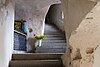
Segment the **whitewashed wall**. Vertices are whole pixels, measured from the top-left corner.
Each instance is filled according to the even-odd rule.
[[[11,58],[13,47],[13,37],[14,23],[14,0],[0,0],[0,18],[1,16],[0,21],[0,67],[8,67],[9,60],[11,60]]]

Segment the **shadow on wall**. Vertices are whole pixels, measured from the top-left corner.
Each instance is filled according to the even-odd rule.
[[[59,29],[62,31],[64,31],[64,22],[62,18],[62,15],[61,4],[54,4],[52,5],[51,5],[49,10],[46,16],[46,18],[45,22],[48,23],[53,24]]]

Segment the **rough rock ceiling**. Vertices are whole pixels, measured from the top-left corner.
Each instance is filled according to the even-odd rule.
[[[38,16],[42,18],[46,13],[47,12],[50,5],[55,4],[61,3],[60,0],[15,0],[16,2],[16,6],[15,4],[16,8],[15,7],[16,11],[16,15],[23,17],[24,16],[27,14],[27,17],[30,13],[30,16]]]
[[[45,7],[52,4],[61,3],[60,0],[16,0],[16,3],[19,3],[23,5],[29,5],[34,7],[35,4],[36,8],[39,8],[37,9]],[[37,6],[36,7],[36,5],[37,5]]]

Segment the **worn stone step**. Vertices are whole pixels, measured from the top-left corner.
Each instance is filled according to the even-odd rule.
[[[64,49],[68,46],[64,45],[44,45],[39,47],[36,49],[41,48],[55,48],[55,49],[59,48],[60,50],[60,48]]]
[[[42,49],[44,48],[38,48],[40,49],[36,49],[36,53],[65,53],[66,49],[54,49],[52,48],[48,49],[50,48],[46,48]]]
[[[52,28],[48,27],[43,30],[48,31],[56,31],[60,32],[61,31],[55,28]],[[49,29],[48,30],[48,28],[49,28]]]
[[[46,33],[47,31],[49,32],[50,31],[52,32],[52,31],[55,32],[56,31],[56,32],[60,32],[61,31],[55,28],[49,28],[48,26],[46,29],[44,29]],[[49,29],[48,29],[49,28]]]
[[[38,48],[50,48],[61,49],[61,48],[64,49],[66,48],[66,46],[60,45],[55,46],[53,45],[43,45],[40,47]]]
[[[54,28],[50,28],[48,29],[49,28],[44,29],[46,33],[46,31],[51,31],[52,32],[53,31],[60,32],[60,30]]]
[[[43,46],[48,45],[58,46],[62,45],[60,46],[67,46],[67,43],[59,43],[49,42],[51,43],[46,42],[42,42],[42,43]]]
[[[45,37],[61,37],[66,38],[65,35],[45,35]]]
[[[59,30],[53,29],[45,29],[44,33],[45,32],[61,32]]]
[[[52,42],[53,43],[66,43],[66,40],[42,40],[42,43],[48,42],[48,43]]]
[[[63,37],[65,37],[65,35],[44,35],[47,37],[51,36],[52,38],[52,36],[55,37],[60,37],[58,36]]]
[[[10,61],[10,63],[9,67],[62,67],[63,66],[61,60],[23,60],[17,61],[19,60],[13,60],[15,61]]]
[[[44,37],[47,38],[64,38],[65,39],[67,37],[60,35],[62,36],[57,35],[59,36],[52,36],[54,35],[50,36],[48,35]]]
[[[49,40],[47,39],[52,40],[67,40],[63,37],[48,37],[50,38],[46,37],[45,36],[45,41],[46,39]]]
[[[12,56],[12,60],[52,60],[61,59],[61,56],[65,53],[54,53],[56,54],[52,53],[25,53],[23,54],[13,54]]]
[[[62,37],[66,38],[66,36],[64,35],[56,34],[58,35],[52,34],[46,34],[45,37]]]
[[[53,29],[58,30],[58,28],[57,27],[52,25],[47,25],[46,23],[45,28],[46,29],[48,29],[46,30],[51,29],[52,30]]]
[[[65,35],[65,33],[59,32],[46,32],[43,34],[48,35]]]

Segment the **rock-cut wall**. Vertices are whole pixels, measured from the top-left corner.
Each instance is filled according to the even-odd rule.
[[[61,0],[62,2],[62,7],[64,11],[65,19],[64,18],[65,23],[65,27],[66,33],[68,40],[68,45],[65,55],[63,55],[63,61],[65,66],[68,67],[98,67],[100,66],[99,63],[99,55],[100,57],[99,52],[100,54],[99,50],[100,38],[99,36],[100,32],[100,28],[99,30],[100,26],[99,24],[100,18],[99,20],[100,16],[100,3],[95,1],[89,0]]]

